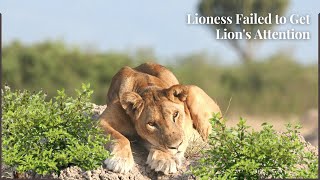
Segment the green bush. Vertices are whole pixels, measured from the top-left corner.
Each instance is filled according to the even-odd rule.
[[[57,96],[53,99],[46,101],[46,94],[41,91],[37,93],[31,93],[27,90],[21,91],[11,91],[7,85],[2,92],[2,102],[3,114],[2,121],[3,125],[2,138],[3,162],[7,165],[15,168],[20,173],[31,171],[44,175],[53,172],[58,172],[63,168],[73,165],[78,166],[86,170],[95,168],[102,164],[103,160],[109,156],[109,152],[104,149],[104,144],[108,142],[109,138],[103,135],[102,131],[97,127],[97,121],[92,121],[92,104],[88,102],[93,91],[89,89],[90,85],[82,85],[82,90],[76,90],[77,98],[67,97],[63,90],[59,91]]]
[[[301,141],[299,134],[299,126],[293,127],[288,123],[286,132],[278,133],[273,129],[272,125],[265,123],[262,124],[263,129],[260,131],[249,130],[245,120],[241,118],[236,127],[227,128],[225,124],[225,120],[221,120],[217,114],[211,120],[213,131],[209,139],[210,149],[203,151],[203,156],[197,165],[191,169],[192,173],[202,179],[249,179],[282,178],[317,178],[318,172],[318,160],[317,155],[313,152],[303,150],[306,146],[306,142]]]
[[[80,87],[82,82],[90,82],[95,93],[92,96],[91,102],[99,103],[100,104],[105,103],[107,90],[115,73],[125,65],[132,66],[132,58],[130,58],[128,54],[116,52],[97,52],[88,50],[84,50],[75,46],[68,45],[60,41],[45,41],[29,45],[24,44],[17,41],[9,44],[3,47],[3,82],[10,84],[11,89],[26,89],[32,91],[37,91],[40,86],[44,91],[48,93],[48,97],[52,99],[57,89],[61,89],[64,88],[67,94],[74,95],[74,87]]]

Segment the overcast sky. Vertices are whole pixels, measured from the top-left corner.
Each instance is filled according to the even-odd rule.
[[[202,25],[186,25],[186,17],[188,13],[197,13],[196,7],[199,1],[194,0],[156,1],[143,0],[129,1],[112,1],[108,0],[104,1],[100,0],[91,1],[85,0],[72,1],[58,0],[53,1],[33,0],[28,1],[8,0],[2,0],[0,3],[0,10],[3,16],[3,37],[4,45],[14,40],[19,40],[26,43],[31,43],[38,42],[49,39],[53,40],[58,39],[82,47],[95,48],[102,51],[108,50],[127,51],[133,51],[138,48],[153,48],[157,56],[163,59],[175,57],[177,55],[185,55],[196,52],[206,52],[211,55],[217,55],[224,58],[222,59],[228,63],[237,61],[237,55],[226,42],[219,40],[215,40],[212,32],[206,27]],[[258,57],[266,57],[278,51],[286,51],[294,56],[299,62],[306,63],[317,63],[317,14],[320,13],[320,0],[310,1],[292,0],[287,15],[294,13],[311,16],[311,24],[306,26],[293,26],[288,24],[277,27],[277,30],[295,28],[297,32],[299,30],[309,31],[311,34],[311,40],[302,40],[298,41],[294,40],[271,40],[263,41],[256,53]]]

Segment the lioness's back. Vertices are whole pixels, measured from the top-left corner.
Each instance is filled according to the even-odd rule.
[[[153,63],[145,63],[135,68],[134,69],[140,72],[141,72],[157,77],[162,80],[164,81],[170,86],[174,85],[179,84],[179,82],[172,72],[165,67],[161,65]]]
[[[118,100],[121,95],[125,92],[132,91],[138,92],[140,88],[155,85],[160,87],[167,88],[173,85],[180,84],[176,78],[173,73],[163,66],[153,63],[144,63],[137,67],[133,68],[126,66],[120,69],[113,78],[107,95],[107,104],[111,103],[110,102]],[[139,87],[137,90],[136,87]]]

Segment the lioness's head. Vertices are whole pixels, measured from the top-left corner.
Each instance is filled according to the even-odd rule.
[[[149,87],[143,90],[141,93],[129,92],[124,93],[120,99],[121,104],[133,121],[137,132],[141,137],[147,141],[154,147],[166,151],[168,151],[174,154],[178,152],[184,151],[187,145],[186,134],[185,132],[191,128],[192,130],[192,124],[189,113],[184,102],[187,95],[185,87],[180,85],[175,85],[168,89],[160,89],[156,87]]]

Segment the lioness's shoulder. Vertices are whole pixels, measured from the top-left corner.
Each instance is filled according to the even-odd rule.
[[[135,67],[134,69],[139,72],[146,73],[146,74],[154,76],[162,80],[168,84],[168,86],[179,84],[179,82],[175,76],[170,70],[163,66],[159,64],[148,62],[146,63],[144,63],[139,66]]]
[[[140,72],[146,73],[152,75],[156,76],[158,74],[161,72],[166,71],[170,71],[167,68],[159,64],[148,62],[146,63],[144,63],[134,68],[136,70]]]
[[[111,82],[110,87],[107,94],[107,101],[106,101],[108,105],[112,102],[118,99],[119,99],[119,94],[121,94],[123,90],[120,89],[123,89],[124,85],[129,89],[133,86],[133,81],[131,78],[131,77],[135,77],[137,73],[135,70],[128,66],[124,66],[126,67],[121,68],[112,78]]]

